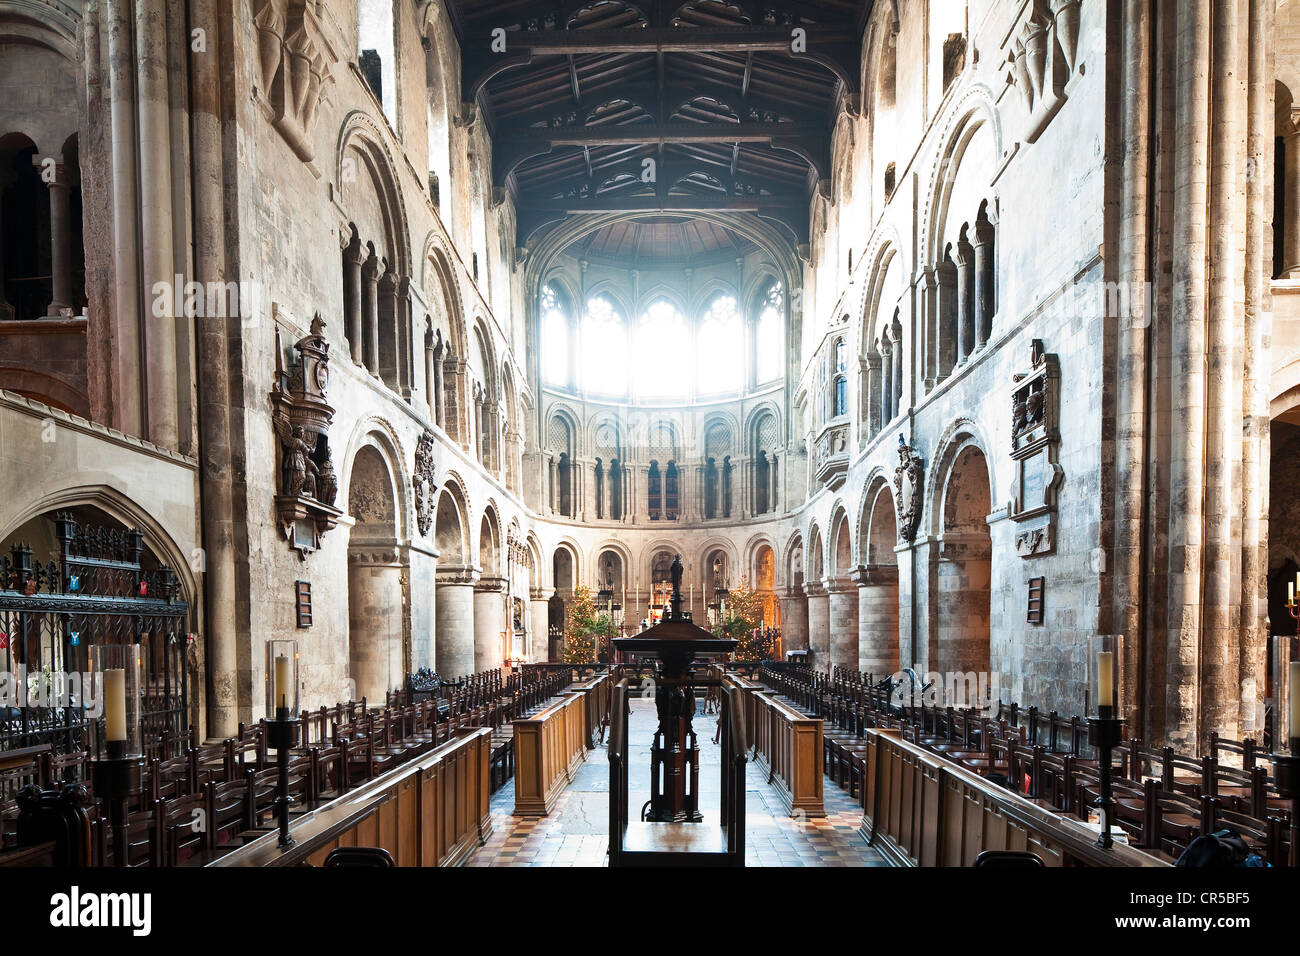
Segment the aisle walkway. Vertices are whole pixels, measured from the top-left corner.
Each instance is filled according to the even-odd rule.
[[[468,866],[603,866],[607,864],[608,832],[608,762],[604,745],[589,752],[575,779],[546,818],[513,817],[514,793],[513,780],[494,795],[492,805],[493,837],[468,860]],[[861,812],[855,801],[827,779],[825,789],[826,818],[798,821],[786,815],[776,791],[752,762],[747,767],[747,819],[746,860],[748,866],[886,866],[883,860],[858,834]],[[653,701],[633,699],[629,724],[630,753],[629,788],[630,815],[636,817],[649,796],[650,746],[656,724]],[[720,747],[711,743],[716,718],[697,714],[694,724],[701,748],[700,810],[715,822],[719,811]]]

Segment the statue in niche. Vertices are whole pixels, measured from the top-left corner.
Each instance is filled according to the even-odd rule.
[[[713,562],[713,570],[714,584],[716,589],[722,589],[724,586],[725,569],[723,560],[721,555],[715,555]]]
[[[338,488],[330,451],[327,443],[324,443],[324,456],[319,468],[319,473],[316,484],[317,488],[316,499],[324,504],[333,505],[336,497]]]

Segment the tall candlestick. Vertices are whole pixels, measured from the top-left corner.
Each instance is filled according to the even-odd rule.
[[[277,708],[285,708],[289,707],[288,694],[290,683],[290,663],[287,656],[276,656],[274,670],[274,684],[273,693]]]
[[[103,687],[106,741],[127,741],[125,679],[125,670],[120,668],[105,670]]]
[[[1113,652],[1102,651],[1097,653],[1097,703],[1099,707],[1111,707],[1114,695],[1113,673],[1114,657]]]
[[[1300,661],[1292,661],[1289,665],[1289,737],[1293,741],[1300,737]]]

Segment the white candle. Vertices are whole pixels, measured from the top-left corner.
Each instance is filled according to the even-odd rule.
[[[103,686],[106,741],[127,741],[125,681],[125,669],[105,669]]]
[[[1295,582],[1288,582],[1288,605],[1294,604],[1295,590]]]
[[[273,698],[278,708],[288,708],[288,692],[291,679],[290,674],[289,659],[282,655],[275,658]]]
[[[1300,661],[1292,661],[1289,665],[1289,737],[1293,740],[1300,737]]]
[[[1113,672],[1114,656],[1112,651],[1102,651],[1097,653],[1097,682],[1098,706],[1111,706],[1113,701]]]

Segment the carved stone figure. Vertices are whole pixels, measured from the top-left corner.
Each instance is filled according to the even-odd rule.
[[[304,428],[299,425],[290,426],[286,419],[275,418],[275,426],[283,448],[282,471],[283,487],[286,495],[294,498],[303,496],[313,498],[317,495],[316,477],[319,471],[318,466],[310,457],[315,447],[307,440]]]
[[[423,535],[427,535],[432,527],[434,515],[434,478],[435,468],[433,459],[434,445],[434,437],[431,431],[425,430],[416,446],[412,478],[418,531]]]
[[[899,465],[895,468],[894,485],[895,506],[898,517],[898,534],[900,540],[910,542],[914,540],[922,510],[923,482],[923,461],[899,434]]]

